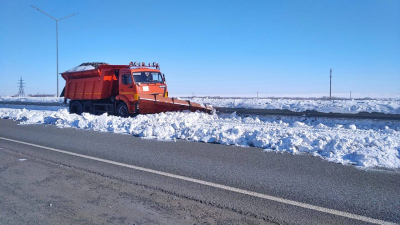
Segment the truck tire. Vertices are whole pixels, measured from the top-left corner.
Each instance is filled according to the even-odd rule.
[[[77,101],[72,101],[74,102],[70,102],[70,105],[69,110],[71,114],[76,114],[81,115],[83,110],[83,108],[81,102]]]
[[[94,107],[92,102],[91,101],[87,101],[83,104],[83,108],[82,112],[91,113],[89,114],[94,114]]]
[[[129,111],[127,106],[125,102],[120,102],[117,107],[117,116],[124,117],[129,117]]]

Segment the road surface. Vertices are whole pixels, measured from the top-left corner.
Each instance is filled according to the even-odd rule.
[[[50,125],[22,125],[10,120],[0,120],[0,224],[52,224],[56,223],[105,224],[265,224],[359,224],[400,222],[400,173],[386,171],[365,171],[354,168],[324,161],[316,157],[264,152],[257,148],[249,148],[183,141],[171,142],[147,140],[132,136],[72,129],[60,129]]]

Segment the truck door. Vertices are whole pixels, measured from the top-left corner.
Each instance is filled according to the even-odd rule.
[[[130,101],[134,101],[134,94],[136,94],[134,86],[132,79],[132,76],[130,70],[120,70],[119,75],[120,75],[119,84],[119,92],[121,95],[125,95],[129,100]]]

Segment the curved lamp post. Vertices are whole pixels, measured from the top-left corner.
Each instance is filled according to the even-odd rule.
[[[58,21],[71,17],[78,14],[79,13],[75,13],[65,17],[63,17],[59,19],[57,19],[51,16],[45,12],[36,7],[32,6],[31,7],[36,9],[49,17],[56,21],[56,43],[57,59],[57,95],[55,96],[59,97],[59,93],[58,80]]]

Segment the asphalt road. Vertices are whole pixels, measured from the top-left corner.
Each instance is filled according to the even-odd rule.
[[[272,200],[189,181],[108,163],[52,151],[47,149],[0,139],[0,181],[0,221],[18,224],[15,218],[26,219],[40,215],[54,216],[52,221],[75,221],[75,223],[92,223],[155,224],[190,224],[194,223],[227,224],[261,224],[271,222],[281,224],[362,224],[367,222],[347,216],[341,216],[304,207]],[[147,140],[131,136],[72,129],[58,129],[54,126],[34,125],[22,125],[10,120],[0,120],[0,138],[6,138],[98,158],[186,177],[270,196],[338,211],[380,220],[396,223],[400,223],[400,173],[388,171],[365,171],[354,168],[324,161],[316,157],[303,155],[297,156],[265,152],[257,148],[246,148],[184,141],[170,142]],[[44,196],[33,191],[34,186],[25,180],[32,179],[36,176],[50,176],[52,172],[57,173],[57,182],[49,182],[49,185],[60,190],[57,194],[47,196],[48,200],[66,199],[70,203],[65,205],[62,211],[55,215],[33,207]],[[24,205],[35,214],[16,217],[11,214]],[[94,191],[100,196],[109,196],[102,200],[104,204],[96,204],[86,198],[95,198]],[[81,214],[74,213],[79,207],[83,207],[85,217],[77,220]],[[105,215],[113,216],[97,220],[87,215]],[[114,200],[116,206],[105,210],[104,205]],[[32,171],[43,171],[27,175],[29,179],[24,180],[22,174]],[[129,210],[116,210],[122,203],[129,206]],[[76,183],[76,194],[73,187],[68,188],[68,182]],[[138,198],[143,201],[122,202],[131,198]],[[31,167],[21,167],[22,163],[32,163]],[[18,158],[25,158],[29,160],[16,163]],[[138,188],[146,193],[139,197]],[[12,192],[13,186],[22,193]],[[29,197],[21,197],[21,193],[30,194]],[[122,220],[111,220],[110,218],[125,218]],[[13,180],[18,175],[21,180]],[[120,195],[129,191],[129,195]],[[156,193],[156,197],[147,193]],[[20,203],[11,204],[12,200]]]

